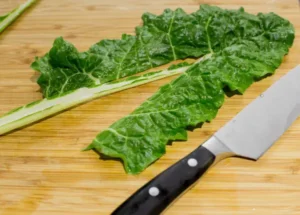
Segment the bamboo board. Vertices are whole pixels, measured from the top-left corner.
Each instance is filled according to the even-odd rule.
[[[272,11],[290,20],[296,28],[296,38],[290,53],[274,75],[252,85],[244,95],[238,95],[227,99],[215,120],[199,129],[189,133],[189,140],[185,142],[174,142],[172,146],[167,146],[167,154],[138,176],[126,175],[120,162],[109,160],[100,160],[94,152],[81,152],[81,149],[88,145],[99,131],[106,128],[115,121],[131,112],[160,87],[174,78],[168,78],[107,96],[85,104],[8,135],[0,137],[0,215],[7,215],[75,215],[79,214],[92,215],[109,214],[132,193],[149,180],[194,149],[274,82],[300,62],[300,12],[297,0],[184,0],[158,0],[154,1],[136,0],[112,0],[108,1],[98,0],[42,0],[21,17],[0,36],[0,115],[19,106],[41,98],[38,85],[34,81],[35,72],[29,67],[35,56],[41,56],[49,50],[55,37],[62,36],[73,43],[82,51],[101,39],[108,38],[120,38],[121,33],[133,33],[134,27],[141,23],[141,14],[148,11],[159,15],[165,8],[173,9],[181,7],[188,12],[196,11],[201,3],[207,3],[227,8],[236,8],[243,6],[247,12],[254,13]],[[190,190],[173,204],[164,214],[169,215],[235,215],[266,214],[279,215],[286,214],[293,215],[300,214],[300,118],[292,126],[268,152],[257,162],[235,158],[224,160],[213,168]],[[23,1],[13,0],[8,1],[1,0],[0,5],[0,14],[7,12]]]

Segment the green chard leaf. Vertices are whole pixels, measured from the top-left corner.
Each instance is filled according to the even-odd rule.
[[[199,11],[187,15],[181,8],[174,11],[168,9],[158,16],[148,13],[143,14],[143,26],[136,27],[136,36],[125,35],[119,40],[103,40],[92,46],[87,52],[78,52],[74,46],[61,38],[56,39],[51,50],[47,54],[33,62],[32,68],[40,72],[38,82],[43,92],[44,99],[19,107],[0,117],[0,135],[22,127],[90,100],[119,91],[147,83],[170,76],[185,73],[182,77],[165,86],[131,115],[117,122],[107,130],[103,131],[87,149],[94,149],[109,156],[122,158],[125,164],[125,168],[128,173],[139,173],[164,153],[167,140],[187,139],[186,126],[213,119],[224,95],[222,90],[225,85],[229,86],[232,90],[238,90],[242,92],[252,83],[253,79],[275,71],[279,65],[282,58],[288,51],[294,40],[294,29],[290,23],[274,14],[260,14],[256,16],[245,13],[242,8],[238,10],[224,10],[206,5],[202,5]],[[174,59],[199,58],[193,66],[182,63],[161,71],[153,72],[138,76],[133,75],[146,70],[176,60]],[[184,112],[176,113],[170,122],[159,122],[177,110]],[[182,78],[194,73],[195,80],[189,81]],[[195,93],[203,85],[207,92]],[[131,116],[138,124],[130,124]],[[153,124],[147,124],[150,115]],[[196,101],[199,96],[207,100]],[[232,70],[225,70],[224,64]],[[182,110],[177,107],[182,104]],[[183,121],[182,116],[188,117]],[[169,89],[174,87],[174,92]],[[153,118],[153,114],[159,114]],[[244,75],[240,75],[241,70]]]
[[[37,1],[35,0],[27,0],[26,2],[15,9],[9,13],[3,16],[0,16],[0,33],[2,33],[6,28],[7,27],[13,22],[28,8]]]
[[[92,149],[111,157],[122,159],[126,172],[132,174],[136,174],[142,171],[165,153],[166,144],[171,140],[187,140],[186,128],[214,119],[225,98],[224,88],[227,87],[231,90],[243,93],[254,81],[274,72],[280,65],[284,57],[288,52],[293,43],[294,37],[294,29],[291,23],[273,13],[253,15],[246,13],[243,9],[237,10],[226,10],[206,5],[202,5],[199,11],[180,19],[184,22],[193,22],[193,28],[189,28],[190,24],[182,25],[176,37],[172,38],[173,44],[188,39],[191,43],[191,47],[174,48],[175,56],[186,56],[178,53],[194,53],[194,55],[211,53],[207,58],[191,66],[181,75],[170,83],[163,86],[151,97],[129,115],[115,122],[107,129],[102,131],[86,149]],[[202,45],[201,51],[195,48],[194,43]],[[172,14],[183,14],[182,10],[178,9]],[[190,31],[194,31],[193,37],[191,37]],[[176,19],[173,24],[181,21]]]

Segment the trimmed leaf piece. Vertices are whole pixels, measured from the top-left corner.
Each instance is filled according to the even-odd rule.
[[[210,58],[195,64],[179,77],[162,87],[139,107],[129,115],[115,122],[108,128],[100,133],[86,150],[92,149],[111,157],[122,159],[127,173],[136,174],[142,171],[165,153],[166,144],[171,140],[187,140],[186,128],[214,119],[225,98],[224,88],[227,87],[232,91],[244,92],[255,80],[260,79],[269,74],[273,74],[280,65],[284,57],[288,52],[294,40],[294,28],[288,21],[273,13],[253,15],[246,13],[243,9],[237,10],[226,10],[206,5],[202,5],[199,11],[191,15],[195,18],[194,28],[199,36],[198,42],[206,45],[205,52],[210,51],[212,54]]]

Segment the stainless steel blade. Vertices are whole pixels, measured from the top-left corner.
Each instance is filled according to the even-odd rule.
[[[276,82],[257,98],[248,105],[223,127],[216,132],[213,136],[217,139],[237,155],[250,158],[255,160],[262,156],[267,149],[283,134],[300,114],[300,64],[297,67],[290,71]]]

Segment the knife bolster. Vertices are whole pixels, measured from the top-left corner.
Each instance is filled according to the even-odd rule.
[[[213,154],[214,154],[216,158],[215,159],[213,165],[214,165],[220,161],[226,158],[231,157],[235,155],[233,151],[231,150],[216,137],[214,136],[212,136],[201,145],[204,147],[208,150]]]

